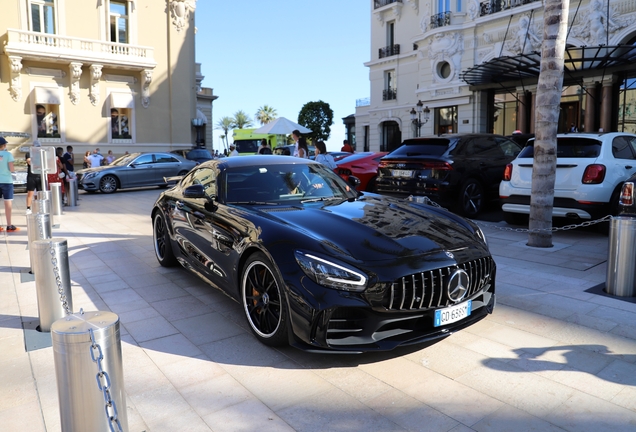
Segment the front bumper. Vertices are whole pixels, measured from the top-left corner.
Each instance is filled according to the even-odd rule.
[[[609,204],[603,203],[582,203],[570,198],[562,198],[554,197],[552,217],[557,218],[579,219],[586,220],[598,219],[610,214]],[[530,196],[513,195],[500,199],[503,212],[530,215]]]

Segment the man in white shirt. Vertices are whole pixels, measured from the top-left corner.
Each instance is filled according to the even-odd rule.
[[[236,149],[234,144],[230,144],[230,151],[229,156],[239,156],[239,152]]]
[[[103,156],[99,153],[99,149],[95,149],[93,153],[88,158],[90,162],[92,168],[101,166],[103,160]]]

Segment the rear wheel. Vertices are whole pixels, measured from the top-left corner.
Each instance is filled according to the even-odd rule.
[[[467,179],[461,186],[459,198],[459,210],[465,217],[474,217],[483,210],[485,197],[484,196],[484,189],[480,182],[475,179]]]
[[[102,177],[99,183],[99,190],[103,193],[112,193],[116,191],[118,187],[118,183],[116,178],[114,176],[110,175],[104,175],[106,176]]]
[[[252,255],[246,262],[241,280],[241,300],[247,320],[252,331],[259,341],[269,346],[281,346],[288,344],[287,329],[288,313],[282,289],[283,284],[276,275],[273,263],[262,253],[258,252]]]
[[[157,211],[153,220],[153,240],[156,257],[161,266],[170,267],[177,265],[177,260],[173,252],[167,227],[166,220],[161,211]]]

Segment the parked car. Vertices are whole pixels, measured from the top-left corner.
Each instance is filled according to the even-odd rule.
[[[363,152],[354,154],[348,153],[343,158],[336,161],[337,167],[334,171],[346,181],[352,175],[358,178],[361,183],[355,188],[360,191],[365,191],[374,192],[378,167],[381,158],[389,153],[386,152]]]
[[[381,159],[379,166],[376,187],[378,193],[402,196],[414,195],[426,196],[438,204],[469,217],[473,217],[482,211],[488,199],[496,199],[505,166],[521,151],[521,145],[498,134],[474,134],[454,134],[431,137],[408,139],[400,147]]]
[[[79,170],[77,174],[78,178],[78,187],[88,192],[100,191],[104,193],[111,193],[119,189],[152,186],[159,186],[164,187],[168,185],[163,177],[181,176],[186,174],[199,163],[188,160],[171,153],[131,153],[118,158],[109,165]]]
[[[171,151],[171,153],[176,154],[186,159],[195,161],[201,163],[210,160],[214,159],[214,156],[205,148],[198,147],[193,149],[182,149]]]
[[[621,187],[624,181],[636,172],[636,134],[621,133],[573,133],[557,135],[557,155],[553,210],[553,217],[577,220],[590,220],[617,213]],[[507,166],[499,191],[505,220],[514,224],[524,222],[530,212],[530,202],[534,148],[534,140],[530,140],[527,145],[512,163]]]
[[[622,186],[619,200],[619,204],[617,214],[621,216],[629,216],[636,217],[636,173],[628,179],[624,182]]]
[[[27,190],[27,166],[25,158],[16,158],[14,161],[14,167],[15,171],[12,175],[14,190],[15,193],[26,192]]]
[[[196,167],[175,186],[160,195],[151,213],[155,254],[161,266],[181,265],[220,289],[241,304],[251,331],[264,344],[275,346],[288,344],[315,352],[328,350],[352,353],[390,349],[445,337],[480,320],[492,312],[495,305],[495,265],[482,232],[475,223],[437,207],[370,193],[360,194],[324,165],[304,159],[273,155],[266,157],[255,155],[209,161]]]

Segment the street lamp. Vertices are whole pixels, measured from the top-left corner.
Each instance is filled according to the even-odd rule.
[[[416,136],[419,137],[421,133],[421,126],[427,123],[430,117],[430,110],[427,106],[423,108],[424,105],[420,99],[416,105],[416,109],[412,108],[410,112],[412,123],[416,129]],[[422,112],[424,115],[424,119],[422,122]]]
[[[195,142],[197,147],[202,146],[200,145],[205,143],[201,136],[201,130],[203,126],[204,122],[203,119],[199,118],[193,118],[191,121],[192,125],[196,130],[196,140]]]

